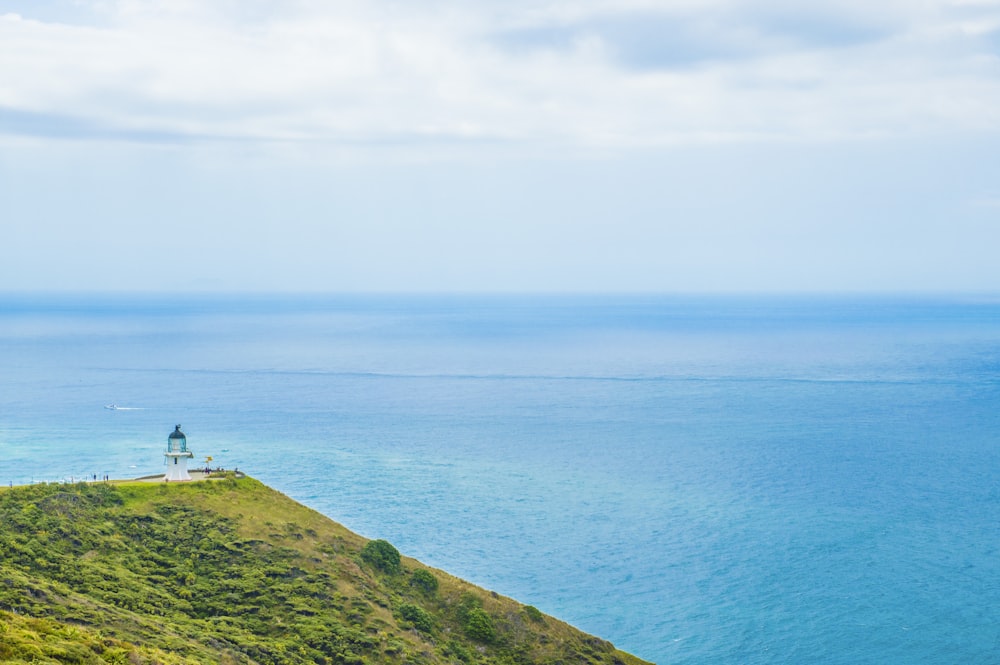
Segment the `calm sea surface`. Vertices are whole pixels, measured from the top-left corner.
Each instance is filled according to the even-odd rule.
[[[542,609],[657,663],[987,664],[1000,662],[1000,299],[918,299],[599,297],[374,297],[186,298],[0,296],[0,481],[14,484],[105,475],[128,477],[160,472],[167,435],[180,423],[198,460],[239,468],[366,536],[386,538],[411,556]]]

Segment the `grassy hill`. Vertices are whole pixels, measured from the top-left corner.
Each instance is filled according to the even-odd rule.
[[[399,555],[394,546],[382,540],[369,541],[251,478],[227,478],[196,483],[46,484],[0,490],[0,663],[261,663],[487,663],[563,663],[637,665],[643,662],[536,610]]]

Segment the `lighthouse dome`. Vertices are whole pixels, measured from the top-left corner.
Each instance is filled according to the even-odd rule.
[[[187,443],[185,434],[180,429],[180,425],[177,425],[172,433],[168,436],[168,452],[187,452]]]

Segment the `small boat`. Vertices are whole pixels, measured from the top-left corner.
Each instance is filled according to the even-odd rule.
[[[105,404],[104,408],[110,410],[117,410],[120,408],[114,403],[106,405]]]

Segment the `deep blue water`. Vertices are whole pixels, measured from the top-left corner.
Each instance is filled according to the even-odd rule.
[[[387,297],[186,298],[1,296],[0,309],[0,481],[18,483],[99,475],[127,477],[160,472],[167,434],[180,422],[198,458],[238,467],[366,536],[387,538],[408,555],[530,604],[658,663],[1000,663],[1000,300],[984,298]],[[135,410],[105,410],[109,402]]]

